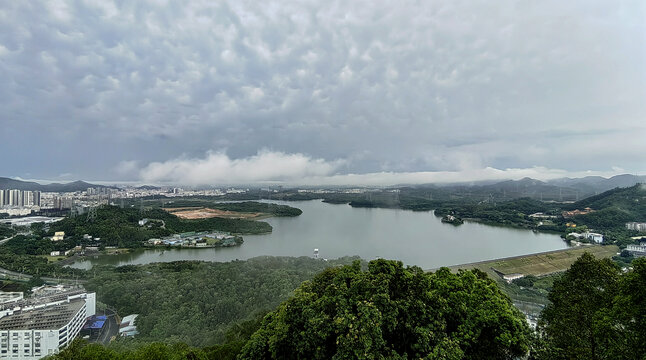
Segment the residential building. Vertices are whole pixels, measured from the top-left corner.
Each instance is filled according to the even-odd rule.
[[[633,256],[638,257],[642,257],[646,256],[646,242],[643,242],[639,245],[627,245],[626,250],[630,252]]]
[[[626,228],[630,230],[645,231],[646,231],[646,222],[629,222],[625,224]]]
[[[59,241],[63,240],[65,236],[65,232],[61,231],[57,231],[59,232],[55,232],[54,236],[50,239],[53,241]]]
[[[603,235],[598,233],[597,233],[586,232],[582,234],[586,239],[592,241],[596,243],[602,243],[603,241]]]
[[[133,336],[139,333],[137,332],[136,327],[136,319],[138,316],[138,314],[130,314],[132,315],[125,316],[122,320],[119,329],[119,335],[122,336]]]
[[[23,194],[21,190],[17,190],[13,189],[15,190],[9,190],[9,195],[8,204],[6,205],[13,206],[23,206]]]
[[[86,292],[79,288],[56,288],[38,291],[34,297],[0,305],[0,358],[4,359],[29,360],[34,360],[57,353],[61,349],[65,347],[77,337],[87,318],[95,314],[95,294]]]
[[[525,275],[518,273],[513,273],[511,274],[507,274],[503,275],[503,279],[508,283],[510,283],[514,280],[519,279],[524,277]]]
[[[0,291],[0,304],[6,304],[18,301],[23,300],[24,296],[23,292],[6,292]]]

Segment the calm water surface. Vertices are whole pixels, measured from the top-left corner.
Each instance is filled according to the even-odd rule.
[[[302,216],[291,218],[272,218],[265,220],[273,226],[273,233],[264,235],[245,235],[242,246],[231,248],[152,250],[142,250],[122,255],[98,257],[74,263],[74,267],[89,269],[95,264],[108,264],[119,265],[182,260],[200,260],[222,262],[238,259],[243,260],[262,255],[285,256],[312,256],[314,248],[318,248],[322,258],[335,258],[356,255],[369,260],[378,257],[400,260],[409,265],[417,265],[425,269],[560,249],[568,247],[558,235],[537,233],[527,230],[491,226],[470,222],[457,226],[443,223],[430,212],[415,212],[397,209],[353,208],[348,205],[327,204],[319,201],[285,202],[271,201],[300,208],[303,212]]]

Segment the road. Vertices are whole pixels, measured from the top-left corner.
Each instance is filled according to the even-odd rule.
[[[112,310],[106,309],[104,313],[107,317],[106,323],[105,323],[104,327],[97,338],[96,342],[104,345],[108,345],[112,337],[118,335],[119,325],[117,322],[117,314]]]
[[[0,277],[6,279],[11,280],[24,281],[28,281],[34,276],[27,274],[17,272],[2,268],[0,268]],[[47,283],[56,283],[54,284],[61,283],[85,283],[87,280],[71,279],[63,278],[41,277],[41,279]]]
[[[0,240],[0,245],[5,243],[10,240],[19,235],[29,235],[29,233],[18,233],[14,235],[8,238],[7,238]]]

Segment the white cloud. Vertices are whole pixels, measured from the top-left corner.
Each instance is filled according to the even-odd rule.
[[[614,1],[598,0],[562,2],[418,1],[388,1],[196,0],[188,2],[42,1],[6,1],[0,9],[0,111],[3,130],[0,134],[0,153],[14,154],[3,166],[8,175],[24,175],[38,161],[41,178],[66,171],[100,179],[123,175],[114,169],[122,159],[137,159],[143,164],[224,147],[237,156],[251,155],[264,148],[291,154],[307,154],[314,159],[364,158],[341,170],[357,173],[385,171],[414,173],[429,170],[463,171],[475,168],[521,168],[606,169],[613,165],[631,172],[643,171],[646,130],[646,87],[644,42],[646,1],[638,0]],[[13,134],[42,134],[29,152],[12,152],[26,142]],[[113,149],[96,158],[78,150],[80,141],[85,148]]]
[[[619,173],[614,169],[604,172],[594,171],[571,172],[563,170],[540,167],[497,169],[492,167],[465,169],[454,171],[390,172],[377,172],[357,174],[345,174],[337,172],[340,168],[348,164],[347,160],[326,161],[322,159],[315,159],[302,154],[289,154],[264,150],[253,156],[233,160],[223,152],[208,152],[204,158],[182,158],[150,163],[139,170],[139,182],[146,183],[186,185],[196,186],[205,185],[280,183],[290,185],[336,185],[385,186],[401,184],[413,184],[467,182],[485,180],[496,180],[519,179],[526,177],[543,180],[567,177],[580,177],[594,175],[610,177]],[[135,162],[122,162],[124,169],[132,170]]]
[[[163,162],[152,162],[139,171],[140,177],[143,182],[166,183],[189,185],[206,185],[229,184],[273,182],[294,182],[304,178],[323,177],[331,174],[345,163],[341,160],[329,162],[322,159],[315,159],[302,154],[289,154],[264,150],[251,157],[236,159],[232,159],[223,152],[208,152],[204,158],[186,158],[174,159]]]

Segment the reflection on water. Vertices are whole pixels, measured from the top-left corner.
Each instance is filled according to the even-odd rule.
[[[469,222],[457,227],[449,224],[444,224],[430,212],[417,212],[395,209],[353,208],[348,205],[334,205],[316,201],[288,202],[271,201],[300,208],[304,211],[301,216],[293,218],[273,218],[265,220],[273,226],[273,233],[264,235],[245,235],[243,246],[228,248],[193,249],[168,249],[140,250],[127,254],[97,257],[74,263],[74,267],[89,268],[94,264],[108,264],[119,265],[182,260],[228,261],[265,255],[284,256],[312,256],[314,248],[318,248],[322,258],[333,258],[356,255],[368,260],[378,257],[401,260],[406,264],[419,266],[425,269],[560,249],[568,246],[557,235],[538,233],[527,230],[490,226]]]

